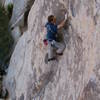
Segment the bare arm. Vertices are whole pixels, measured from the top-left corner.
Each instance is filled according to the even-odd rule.
[[[59,29],[64,27],[66,20],[63,20],[58,26],[57,28]]]
[[[66,12],[65,17],[65,19],[59,24],[57,28],[59,29],[64,27],[66,21],[68,16]]]

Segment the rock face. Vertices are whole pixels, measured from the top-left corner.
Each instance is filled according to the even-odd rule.
[[[14,4],[13,13],[11,20],[11,22],[10,23],[15,25],[13,27],[20,25],[21,24],[17,24],[21,22],[17,21],[20,19],[21,21],[21,16],[24,16],[24,14],[27,10],[28,9],[29,9],[31,5],[32,4],[34,4],[31,2],[35,0],[23,0],[17,1],[19,0],[14,0]],[[18,8],[18,6],[19,6],[19,7]],[[30,3],[31,3],[31,4],[30,4]]]
[[[28,18],[28,28],[27,30],[20,39],[17,44],[14,53],[13,53],[9,67],[8,74],[4,81],[4,86],[8,89],[9,93],[9,100],[94,100],[93,97],[96,100],[100,100],[99,92],[99,83],[100,69],[99,67],[100,63],[99,58],[100,60],[100,45],[99,47],[100,37],[100,4],[99,0],[35,0],[35,1],[30,11]],[[72,17],[71,24],[66,24],[65,27],[58,33],[62,33],[64,38],[64,42],[66,43],[66,48],[64,52],[64,55],[60,57],[57,57],[57,61],[53,61],[47,64],[46,65],[44,61],[47,51],[47,47],[44,46],[42,41],[45,34],[45,32],[44,27],[47,20],[48,15],[53,14],[58,17],[57,18],[57,23],[58,23],[64,19],[64,14],[68,11],[70,16]],[[41,88],[41,91],[37,93],[34,89],[35,85],[39,83],[39,82],[42,84],[40,88]],[[17,1],[20,5],[22,0],[15,0],[15,4]],[[14,8],[19,9],[18,5]],[[15,14],[13,14],[12,21],[13,23],[13,19]],[[17,17],[14,18],[17,20]]]
[[[13,10],[12,19],[11,17],[10,23],[12,31],[12,35],[15,41],[15,45],[16,44],[20,37],[23,33],[25,30],[26,32],[27,26],[27,19],[29,11],[31,7],[34,2],[34,0],[14,0],[13,5],[14,5]],[[11,2],[11,0],[6,0],[5,4],[6,6],[6,3]]]

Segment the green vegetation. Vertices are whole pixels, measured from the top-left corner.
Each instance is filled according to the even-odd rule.
[[[3,99],[7,98],[8,94],[8,92],[6,89],[6,94],[3,93],[2,83],[3,77],[1,76],[6,75],[6,70],[8,67],[9,62],[11,54],[11,49],[13,44],[13,40],[9,30],[8,28],[9,24],[9,19],[11,18],[12,12],[12,7],[13,9],[12,5],[9,5],[6,11],[0,4],[0,98],[4,98]]]
[[[13,40],[11,36],[9,29],[8,31],[9,22],[9,18],[7,14],[7,10],[6,12],[5,10],[1,5],[0,8],[0,61],[2,61],[6,63],[10,62],[9,61],[9,54],[11,50],[11,48],[13,44]],[[9,6],[8,8],[10,8]],[[9,10],[10,12],[10,9]]]
[[[13,9],[13,4],[8,4],[7,8],[7,12],[9,19],[11,18]]]

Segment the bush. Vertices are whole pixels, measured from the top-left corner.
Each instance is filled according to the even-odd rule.
[[[11,50],[11,48],[13,44],[13,40],[9,30],[8,31],[9,19],[7,13],[3,7],[1,5],[0,8],[0,61],[4,61],[2,62],[7,63],[9,62],[8,58],[10,58],[8,56]]]
[[[9,19],[11,18],[13,9],[13,4],[8,4],[7,9],[7,11]]]

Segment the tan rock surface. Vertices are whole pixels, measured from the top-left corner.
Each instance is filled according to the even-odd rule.
[[[90,79],[93,78],[97,85],[99,86],[95,80],[95,79],[96,78],[91,76],[95,76],[97,73],[96,71],[98,71],[98,77],[99,79],[99,70],[100,61],[99,63],[100,53],[100,14],[97,5],[99,5],[99,0],[98,1],[90,0],[35,0],[34,4],[32,7],[28,17],[28,29],[23,35],[18,42],[15,49],[14,53],[13,53],[9,67],[8,74],[4,82],[4,84],[7,88],[8,89],[10,94],[9,96],[9,100],[82,100],[93,100],[91,99],[85,99],[83,93],[84,95],[85,88],[89,82]],[[66,44],[66,48],[62,57],[58,57],[58,60],[45,64],[44,59],[47,52],[47,47],[44,46],[42,41],[45,33],[44,31],[44,27],[48,15],[53,14],[57,17],[57,21],[58,23],[62,20],[64,19],[64,15],[67,9],[70,14],[72,18],[71,25],[68,30],[66,24],[65,27],[61,32],[62,32],[64,36],[64,40]],[[39,80],[43,80],[42,90],[38,95],[34,96],[33,92],[34,88],[34,84]],[[95,100],[100,100],[100,96],[98,94],[97,99],[92,99]],[[17,20],[17,16],[15,19]],[[16,9],[18,9],[17,6]]]

